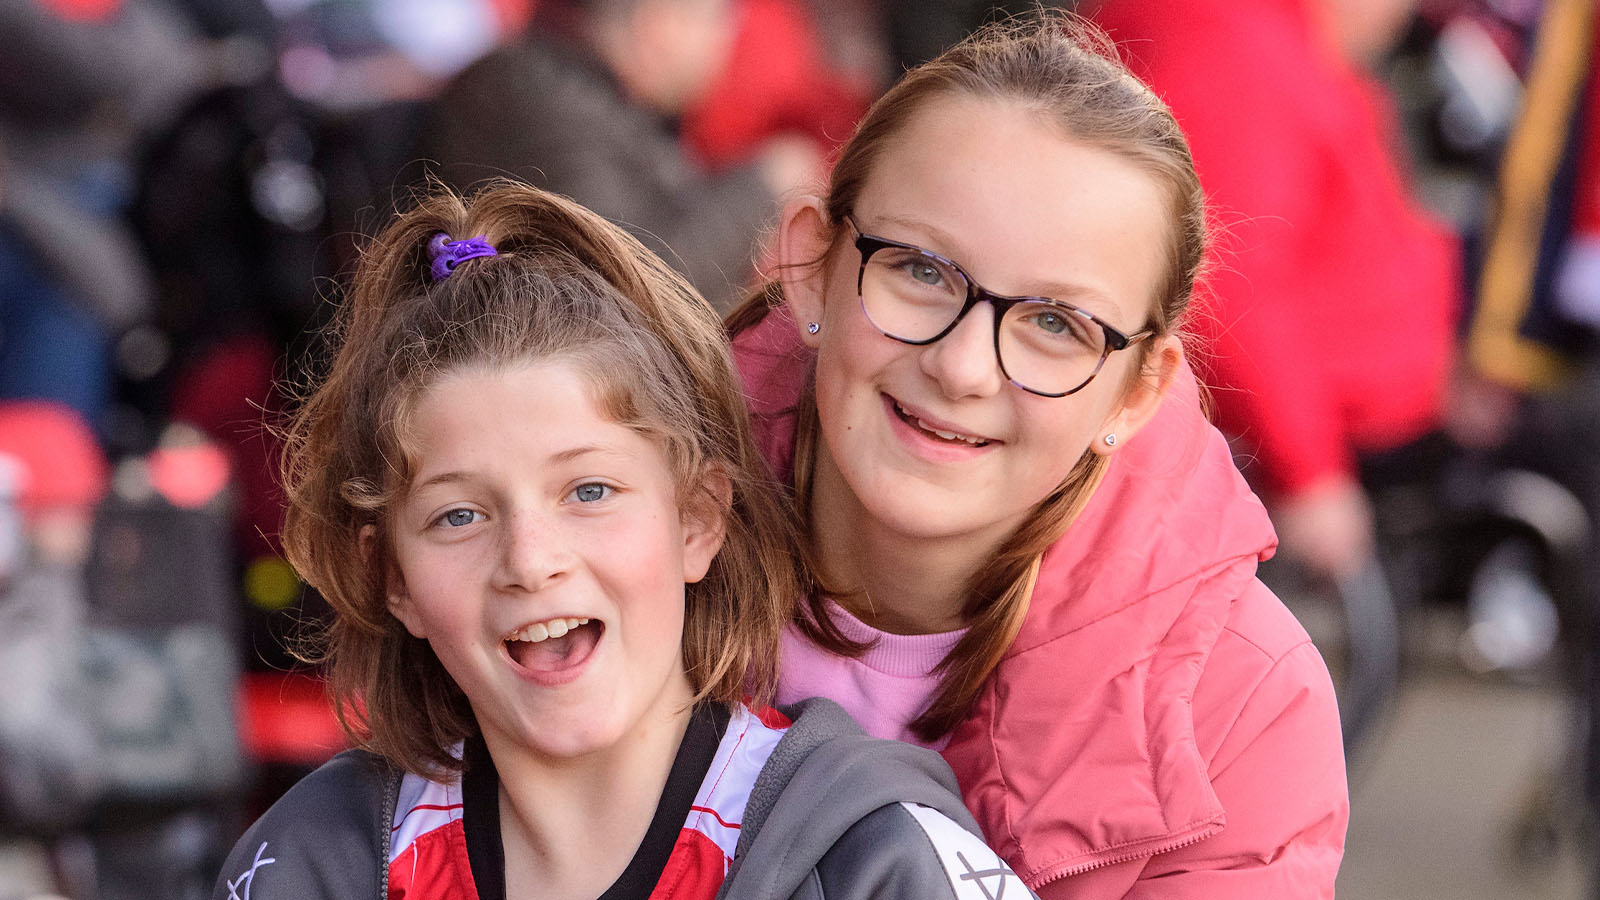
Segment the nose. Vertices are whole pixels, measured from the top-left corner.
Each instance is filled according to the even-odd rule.
[[[571,572],[575,558],[570,541],[558,522],[530,513],[515,513],[510,516],[501,530],[494,586],[505,591],[536,591],[545,589],[562,580]]]
[[[920,361],[921,369],[938,384],[948,399],[991,395],[1002,387],[1004,381],[994,343],[996,310],[991,302],[979,302],[966,314],[950,333],[922,350]]]

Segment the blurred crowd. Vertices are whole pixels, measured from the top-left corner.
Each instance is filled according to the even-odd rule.
[[[292,398],[293,375],[318,363],[312,339],[334,282],[384,216],[430,178],[461,188],[509,175],[564,193],[627,227],[682,270],[719,309],[732,307],[765,264],[761,235],[784,199],[825,179],[830,153],[888,80],[1006,8],[965,0],[12,0],[0,11],[0,465],[0,847],[0,897],[203,897],[239,823],[342,741],[313,675],[293,653],[299,623],[322,612],[278,554],[274,419]],[[1347,682],[1395,671],[1406,611],[1422,603],[1464,602],[1463,660],[1482,670],[1527,671],[1554,660],[1585,702],[1574,724],[1600,729],[1598,557],[1591,548],[1600,518],[1600,33],[1592,0],[1089,0],[1075,7],[1101,25],[1186,128],[1220,236],[1191,333],[1191,358],[1245,472],[1271,510],[1282,543],[1275,578],[1328,590],[1348,607]],[[1569,781],[1600,797],[1599,738],[1589,738]]]

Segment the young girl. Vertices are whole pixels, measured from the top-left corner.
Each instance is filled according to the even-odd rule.
[[[824,695],[839,701],[873,733],[941,748],[992,845],[1041,897],[1331,897],[1349,814],[1337,711],[1323,660],[1290,614],[1253,576],[1276,542],[1264,512],[1233,466],[1224,439],[1203,419],[1178,332],[1206,251],[1205,206],[1184,137],[1165,106],[1118,63],[1102,38],[1065,16],[1044,15],[991,28],[905,75],[869,112],[841,153],[825,196],[791,204],[778,232],[779,279],[730,318],[739,363],[770,461],[791,479],[827,595],[816,594],[785,640],[778,697]]]
[[[952,897],[1022,885],[984,845],[936,754],[866,737],[825,701],[780,712],[740,700],[770,691],[777,638],[803,585],[785,515],[767,486],[720,326],[709,306],[640,244],[579,206],[524,185],[500,184],[466,203],[448,193],[432,196],[387,228],[363,258],[338,323],[331,370],[294,416],[288,434],[286,547],[297,568],[333,605],[326,660],[341,714],[364,749],[344,753],[297,785],[241,838],[221,874],[215,897],[236,898],[674,898],[828,896]]]

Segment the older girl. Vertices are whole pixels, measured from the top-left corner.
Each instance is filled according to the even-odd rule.
[[[328,651],[338,708],[363,749],[342,754],[295,786],[240,840],[224,869],[215,897],[412,900],[772,897],[955,897],[1022,887],[983,843],[936,754],[864,736],[826,702],[777,711],[741,698],[768,693],[778,635],[802,586],[785,518],[766,483],[715,313],[647,249],[585,209],[533,188],[505,183],[464,202],[449,193],[428,198],[389,227],[364,256],[341,315],[331,370],[294,417],[288,440],[286,547],[295,565],[334,607]]]
[[[1331,897],[1349,813],[1337,714],[1327,670],[1303,630],[1254,574],[1276,543],[1268,519],[1232,464],[1225,442],[1202,416],[1179,333],[1207,247],[1204,202],[1184,137],[1165,106],[1121,66],[1101,38],[1067,17],[1046,15],[989,29],[904,76],[869,112],[839,158],[825,196],[793,202],[780,222],[778,279],[730,319],[742,372],[770,460],[790,477],[825,584],[786,636],[779,698],[820,694],[842,702],[872,733],[941,748],[992,845],[1042,897]]]

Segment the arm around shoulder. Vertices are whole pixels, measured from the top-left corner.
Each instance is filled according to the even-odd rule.
[[[1333,897],[1335,879],[1343,853],[1349,806],[1344,758],[1335,692],[1322,657],[1272,593],[1256,581],[1236,605],[1234,622],[1254,614],[1267,618],[1268,628],[1231,627],[1225,630],[1196,689],[1194,704],[1196,738],[1208,761],[1212,785],[1227,817],[1222,832],[1190,846],[1154,856],[1127,897],[1202,898],[1257,896],[1302,900]],[[1287,640],[1269,640],[1261,635],[1296,635]]]

